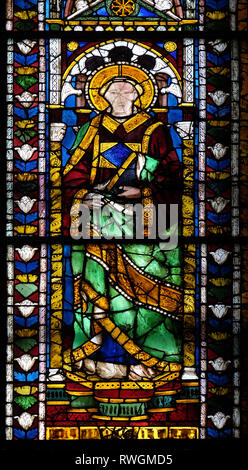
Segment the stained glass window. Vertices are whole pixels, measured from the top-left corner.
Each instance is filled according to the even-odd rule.
[[[240,385],[242,368],[246,362],[245,343],[247,327],[247,167],[247,2],[179,0],[6,0],[7,94],[6,116],[7,290],[6,440],[207,440],[243,437],[248,427],[243,408],[247,405],[247,384]]]

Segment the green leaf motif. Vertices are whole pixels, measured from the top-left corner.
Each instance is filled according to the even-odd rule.
[[[208,187],[214,192],[215,192],[219,195],[223,194],[226,190],[227,192],[230,183],[228,181],[224,180],[220,181],[209,181],[208,183]]]
[[[226,82],[226,78],[222,76],[218,76],[217,74],[208,79],[208,83],[214,86],[215,86],[216,89],[222,89]]]
[[[17,285],[16,284],[16,289],[20,294],[26,298],[28,297],[38,290],[38,288],[35,284],[27,283],[21,283]]]
[[[26,353],[31,349],[37,344],[37,341],[35,339],[31,338],[18,338],[15,342],[16,345],[22,350]]]
[[[21,195],[29,195],[30,193],[31,192],[35,190],[37,186],[36,183],[37,182],[28,182],[24,181],[26,182],[16,182],[15,185],[16,192],[19,192],[23,194]]]
[[[219,301],[223,301],[227,296],[228,298],[229,292],[230,294],[230,290],[228,287],[224,286],[222,287],[212,287],[209,291],[209,295],[210,295],[217,298],[218,300]]]
[[[26,143],[30,141],[33,137],[35,137],[37,133],[34,130],[30,129],[22,129],[24,130],[19,130],[15,131],[15,134],[19,139],[22,143]]]
[[[227,413],[230,407],[230,401],[226,398],[222,396],[221,398],[219,397],[213,396],[210,398],[209,396],[208,401],[208,405],[213,408],[219,408],[221,405],[221,409],[225,412]]]
[[[22,408],[25,410],[26,410],[36,403],[37,401],[37,399],[35,397],[31,396],[18,396],[14,398],[15,403],[16,403]]]
[[[224,127],[209,127],[208,132],[208,134],[215,138],[218,142],[222,137],[223,141],[228,138],[228,128]]]
[[[218,356],[222,356],[226,354],[228,354],[227,355],[232,353],[231,338],[228,338],[224,340],[219,342],[212,341],[211,344],[211,348]]]
[[[30,75],[19,75],[15,77],[15,82],[19,85],[25,90],[27,90],[32,86],[37,83],[37,78],[34,77]]]
[[[214,21],[212,20],[208,22],[206,26],[206,30],[217,31],[218,30],[224,31],[228,29],[228,21],[222,20],[217,20],[215,19]]]
[[[15,28],[22,31],[30,31],[36,29],[37,29],[37,24],[32,20],[20,20],[15,23]]]

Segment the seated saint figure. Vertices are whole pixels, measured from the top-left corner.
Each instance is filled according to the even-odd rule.
[[[167,371],[180,371],[182,356],[182,339],[181,326],[182,306],[181,253],[178,247],[165,252],[161,243],[153,240],[127,240],[107,241],[102,238],[96,242],[92,239],[73,245],[71,260],[74,283],[74,337],[70,353],[66,360],[68,369],[96,379],[151,380]],[[64,188],[65,226],[69,232],[73,222],[73,209],[80,204],[92,214],[97,208],[100,212],[107,205],[109,211],[102,215],[96,224],[93,215],[88,222],[89,234],[97,233],[102,226],[111,232],[113,227],[108,224],[108,218],[121,226],[127,205],[140,203],[147,215],[144,224],[145,233],[149,233],[149,206],[155,208],[160,204],[180,204],[181,182],[180,164],[170,136],[168,127],[153,114],[146,111],[152,100],[154,85],[148,76],[142,83],[140,69],[131,65],[124,67],[115,65],[106,67],[96,73],[89,85],[88,95],[100,112],[80,129],[71,150],[71,156],[64,170]]]

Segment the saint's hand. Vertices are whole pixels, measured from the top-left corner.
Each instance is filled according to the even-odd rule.
[[[103,200],[103,196],[97,193],[88,193],[85,197],[83,203],[85,205],[90,209],[99,210],[105,204]]]
[[[130,199],[134,199],[141,198],[141,191],[139,188],[130,186],[123,186],[119,188],[124,191],[118,194],[119,197],[124,197]]]

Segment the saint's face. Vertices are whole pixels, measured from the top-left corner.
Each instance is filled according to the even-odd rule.
[[[138,94],[135,88],[132,84],[125,81],[119,81],[117,82],[113,82],[109,87],[104,96],[111,106],[111,111],[113,115],[118,116],[126,116],[133,113],[133,105],[138,96]]]

